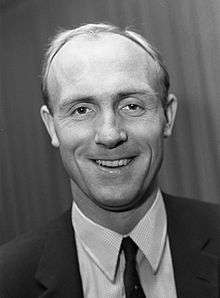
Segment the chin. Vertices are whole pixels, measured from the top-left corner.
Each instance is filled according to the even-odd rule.
[[[130,210],[135,209],[139,202],[139,200],[137,200],[138,196],[138,194],[132,194],[127,191],[125,193],[117,192],[112,192],[95,194],[91,197],[93,197],[93,202],[99,207],[105,210],[116,212],[121,212]]]

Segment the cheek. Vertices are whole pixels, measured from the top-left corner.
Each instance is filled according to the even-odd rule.
[[[150,147],[151,146],[153,158],[156,159],[159,157],[159,159],[163,151],[163,131],[162,127],[158,127],[158,129],[153,131],[152,129],[150,136],[149,137],[150,141],[149,142]]]
[[[138,144],[142,146],[142,150],[147,149],[150,145],[151,149],[153,149],[161,146],[163,139],[163,122],[158,119],[154,119],[154,121],[141,121],[138,123],[129,127],[130,135]]]
[[[78,124],[77,125],[73,123],[65,123],[57,125],[56,130],[57,134],[60,144],[60,149],[64,150],[68,150],[74,151],[78,148],[82,146],[87,146],[91,138],[92,133],[91,128],[86,125]]]

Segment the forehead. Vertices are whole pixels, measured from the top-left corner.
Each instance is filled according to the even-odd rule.
[[[107,33],[103,33],[96,35],[81,35],[75,37],[64,45],[57,54],[52,61],[48,77],[49,94],[58,92],[53,89],[57,89],[57,85],[68,83],[68,80],[72,84],[77,83],[81,78],[87,74],[93,75],[94,72],[100,75],[100,79],[106,77],[110,72],[121,73],[119,72],[129,73],[129,75],[135,74],[136,76],[145,77],[153,89],[154,87],[157,75],[156,68],[156,63],[150,55],[140,46],[126,37],[117,34]]]

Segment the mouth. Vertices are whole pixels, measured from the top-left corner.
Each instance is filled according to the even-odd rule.
[[[125,159],[108,160],[102,160],[100,159],[94,160],[95,163],[100,166],[106,168],[118,168],[126,166],[135,158],[127,158]]]

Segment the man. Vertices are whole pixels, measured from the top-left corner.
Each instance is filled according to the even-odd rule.
[[[131,31],[125,31],[113,26],[102,24],[90,24],[58,34],[52,42],[46,56],[43,74],[43,94],[45,102],[41,109],[41,115],[51,139],[52,145],[59,148],[63,163],[70,178],[73,197],[73,204],[71,210],[45,228],[37,232],[25,235],[3,246],[0,251],[0,297],[164,297],[168,298],[181,297],[219,297],[220,214],[219,207],[186,199],[176,198],[161,193],[157,181],[157,177],[163,158],[163,140],[171,135],[177,108],[177,101],[174,95],[168,93],[169,87],[169,76],[159,55],[143,37]]]

